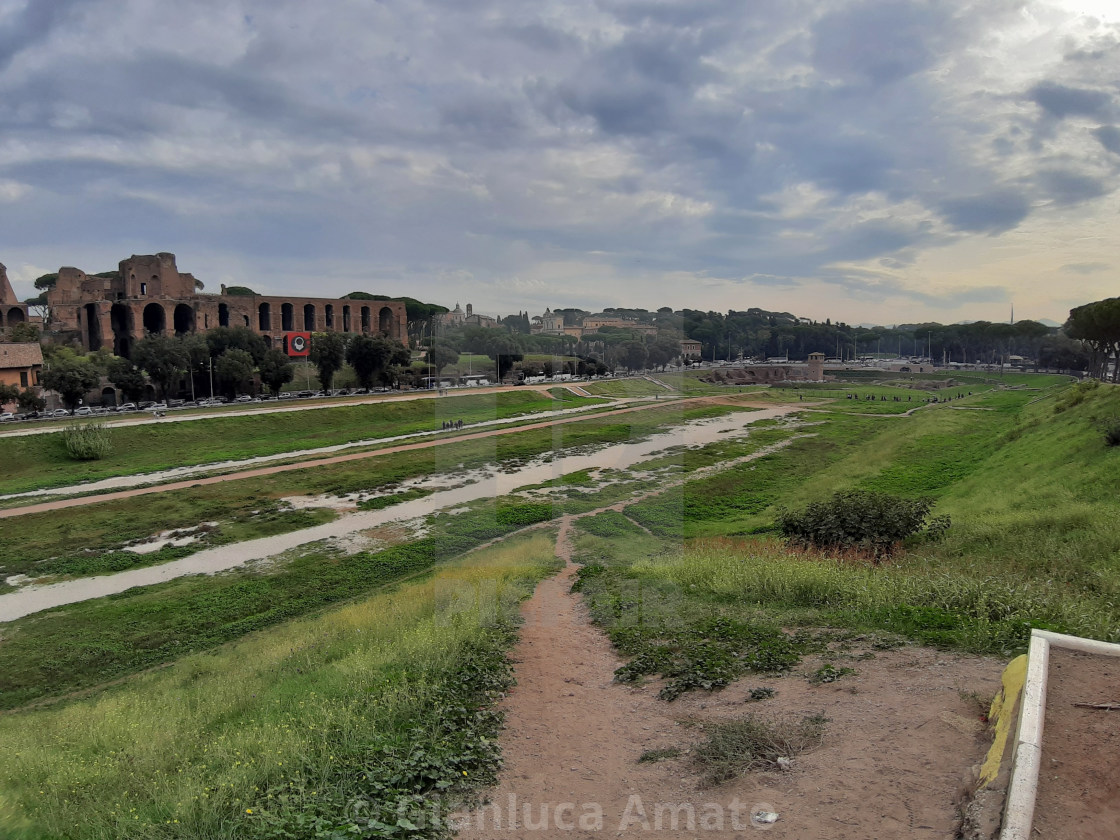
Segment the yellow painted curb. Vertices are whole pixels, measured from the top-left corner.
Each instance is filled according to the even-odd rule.
[[[985,787],[997,777],[1006,751],[1007,742],[1018,716],[1017,712],[1026,677],[1028,657],[1024,654],[1013,659],[1004,670],[1001,679],[1001,689],[992,702],[989,714],[989,721],[994,724],[995,733],[992,745],[980,770],[979,787]]]

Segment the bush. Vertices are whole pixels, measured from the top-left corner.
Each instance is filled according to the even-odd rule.
[[[1120,418],[1114,418],[1105,424],[1104,434],[1106,445],[1111,447],[1120,445]]]
[[[950,525],[948,516],[928,518],[933,501],[927,498],[908,499],[870,491],[837,492],[829,500],[811,504],[800,512],[781,511],[778,525],[788,544],[795,547],[831,550],[856,550],[870,553],[876,559],[891,555],[903,540],[925,529],[929,537],[940,538]]]
[[[105,423],[91,423],[83,424],[75,423],[66,427],[63,432],[63,441],[69,455],[73,460],[98,460],[108,454],[112,447],[110,433]]]

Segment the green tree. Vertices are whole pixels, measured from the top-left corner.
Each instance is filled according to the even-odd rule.
[[[34,288],[44,292],[48,291],[54,288],[57,283],[58,277],[58,273],[49,273],[40,276],[33,281]]]
[[[20,322],[11,327],[8,332],[8,339],[13,343],[35,343],[39,341],[40,335],[40,329],[38,325],[27,322]]]
[[[428,350],[428,359],[438,377],[443,368],[457,363],[460,355],[458,351],[443,342],[437,342]]]
[[[58,392],[66,408],[73,410],[87,392],[96,387],[100,380],[100,374],[96,367],[84,359],[78,358],[70,358],[52,364],[49,370],[44,371],[41,378],[42,387]]]
[[[268,351],[267,345],[263,337],[242,326],[233,327],[217,327],[206,332],[204,337],[211,357],[216,359],[229,350],[236,349],[248,352],[252,357],[255,365],[260,363]]]
[[[497,378],[500,382],[513,366],[515,362],[521,361],[525,356],[520,341],[514,335],[499,333],[494,330],[486,331],[495,334],[484,337],[483,352],[495,361]]]
[[[44,410],[46,406],[46,402],[37,392],[27,389],[20,393],[17,399],[19,409],[24,412],[40,412]]]
[[[342,334],[334,332],[312,334],[309,356],[311,362],[317,369],[322,388],[327,391],[331,389],[334,376],[342,366],[345,360],[347,347],[346,342]]]
[[[254,296],[258,295],[255,291],[248,287],[234,285],[236,286],[227,286],[224,291],[224,294],[228,296]]]
[[[173,385],[189,368],[189,353],[185,343],[176,337],[160,335],[150,335],[134,343],[130,357],[138,367],[147,373],[151,380],[156,386],[161,397],[165,397]]]
[[[19,399],[20,390],[17,386],[0,383],[0,406],[15,402]]]
[[[138,401],[143,394],[147,381],[143,372],[128,359],[118,358],[110,363],[107,375],[110,382],[117,388],[121,390],[126,401]]]
[[[1117,361],[1113,374],[1113,381],[1120,381],[1120,298],[1111,298],[1080,306],[1070,311],[1070,316],[1064,330],[1070,338],[1081,340],[1089,346],[1092,356],[1092,373],[1099,378],[1105,378],[1110,357]]]
[[[346,359],[353,368],[360,385],[366,388],[372,387],[376,380],[386,384],[391,379],[389,368],[395,365],[407,364],[410,358],[410,354],[407,348],[399,342],[379,336],[358,335],[352,339],[346,353]]]
[[[255,365],[253,358],[248,351],[239,349],[229,349],[222,353],[215,362],[214,373],[220,389],[228,396],[232,397],[251,391]]]
[[[639,341],[627,341],[620,345],[621,354],[620,359],[623,365],[631,372],[645,367],[648,359],[648,353],[647,349],[643,343]]]
[[[285,384],[291,381],[294,377],[294,368],[287,356],[280,349],[270,349],[258,366],[262,381],[267,386],[273,395],[278,395]]]

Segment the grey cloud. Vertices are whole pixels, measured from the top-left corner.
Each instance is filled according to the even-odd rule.
[[[1111,97],[1103,92],[1086,88],[1075,88],[1049,81],[1045,81],[1034,86],[1028,92],[1028,98],[1052,116],[1060,119],[1070,116],[1099,116],[1111,102]]]
[[[939,203],[938,208],[950,224],[958,230],[977,233],[998,234],[1014,228],[1030,213],[1030,204],[1027,198],[1020,192],[1008,189],[1003,189],[984,194],[946,199]]]
[[[1099,178],[1086,175],[1067,169],[1054,169],[1040,172],[1038,178],[1040,185],[1047,196],[1059,204],[1072,205],[1098,197],[1109,191],[1105,183]]]
[[[0,73],[4,70],[19,53],[45,40],[56,26],[66,19],[74,6],[80,5],[79,0],[28,0],[23,9],[13,15],[9,23],[0,29]]]
[[[870,0],[841,8],[822,17],[813,27],[815,67],[827,75],[844,79],[863,79],[879,85],[898,80],[927,69],[937,61],[946,38],[951,34],[952,20],[947,4],[917,3],[900,0]]]
[[[1113,125],[1103,125],[1094,130],[1093,134],[1105,149],[1116,154],[1120,154],[1120,129]]]
[[[1070,273],[1085,275],[1097,273],[1110,270],[1112,266],[1110,264],[1101,262],[1086,262],[1084,263],[1072,263],[1061,266],[1061,270]]]

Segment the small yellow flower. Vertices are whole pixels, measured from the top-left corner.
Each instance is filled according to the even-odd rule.
[[[464,776],[468,776],[467,771],[463,770],[462,773]]]
[[[252,814],[253,812],[251,808],[247,808],[246,811],[247,814]]]

